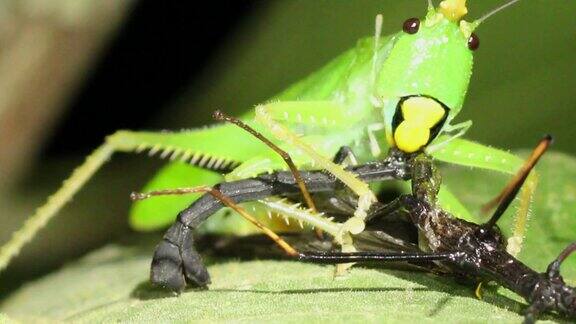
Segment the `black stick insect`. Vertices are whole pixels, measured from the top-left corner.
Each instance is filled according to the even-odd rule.
[[[492,217],[484,224],[479,225],[456,218],[436,205],[436,196],[440,187],[441,178],[431,158],[423,153],[408,154],[393,150],[384,160],[346,168],[363,181],[370,182],[393,180],[412,180],[412,193],[400,196],[388,204],[376,204],[370,210],[366,225],[377,224],[379,220],[399,217],[411,223],[418,231],[418,243],[411,243],[392,237],[387,242],[398,247],[396,251],[345,252],[333,251],[299,251],[261,223],[237,204],[244,202],[260,200],[266,203],[266,199],[273,196],[295,197],[302,191],[305,200],[311,199],[310,194],[329,193],[334,199],[336,193],[345,189],[343,184],[324,171],[300,171],[295,168],[287,154],[276,147],[255,131],[234,118],[215,112],[215,118],[237,124],[265,142],[283,155],[292,170],[263,175],[250,179],[221,183],[213,187],[201,187],[159,191],[142,194],[134,193],[132,199],[145,199],[156,195],[179,194],[202,192],[207,193],[180,213],[175,223],[167,232],[155,251],[151,268],[151,280],[153,284],[179,292],[189,283],[206,287],[210,282],[209,274],[194,246],[193,231],[206,219],[223,207],[230,207],[258,227],[280,247],[288,256],[301,261],[328,264],[338,264],[356,262],[375,262],[384,263],[401,261],[418,264],[427,263],[460,277],[468,278],[478,282],[496,282],[523,297],[529,305],[525,312],[525,323],[533,323],[542,312],[555,312],[576,318],[576,289],[566,285],[559,271],[562,263],[576,248],[576,241],[565,248],[543,273],[536,272],[506,252],[506,243],[496,223],[513,200],[532,169],[552,141],[550,136],[543,138],[524,165],[498,198],[499,203]],[[338,234],[337,223],[302,211],[302,219],[333,235]],[[344,147],[335,158],[335,162],[340,163],[352,152]],[[334,202],[331,207],[339,209],[340,203]],[[292,209],[292,216],[298,219],[297,211]],[[269,202],[268,207],[274,208],[274,204]],[[383,234],[384,242],[389,235]]]

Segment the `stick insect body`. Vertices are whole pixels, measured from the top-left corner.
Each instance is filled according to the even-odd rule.
[[[386,205],[377,203],[368,211],[367,225],[384,218],[400,217],[412,223],[418,231],[417,250],[400,250],[393,252],[368,252],[298,251],[277,236],[236,204],[253,200],[260,200],[268,204],[271,208],[283,206],[287,209],[291,206],[270,198],[274,196],[289,197],[301,191],[297,179],[301,179],[311,193],[335,193],[346,188],[343,183],[331,175],[321,171],[302,171],[298,178],[290,172],[278,172],[249,179],[221,183],[213,188],[192,188],[188,192],[209,191],[179,215],[175,223],[167,232],[162,241],[156,248],[151,267],[151,280],[154,284],[176,291],[182,291],[188,283],[206,287],[210,282],[210,277],[194,245],[193,230],[218,210],[226,206],[231,207],[262,229],[291,257],[301,261],[330,264],[371,261],[384,263],[402,261],[417,263],[428,263],[461,277],[466,277],[478,282],[495,282],[513,291],[523,297],[529,305],[525,312],[525,322],[532,324],[542,312],[557,312],[572,318],[576,317],[576,289],[566,285],[559,271],[560,265],[576,248],[576,242],[570,245],[541,273],[534,271],[506,251],[506,241],[495,224],[511,201],[515,197],[530,171],[551,142],[551,137],[546,137],[541,142],[527,162],[505,191],[499,207],[487,223],[479,225],[456,218],[437,205],[437,195],[440,187],[441,179],[430,156],[424,153],[409,154],[393,149],[386,160],[345,168],[364,182],[412,179],[412,193],[401,196]],[[337,235],[345,223],[339,223],[304,210],[292,207],[289,217],[318,227],[333,236]],[[144,199],[156,195],[186,193],[182,190],[133,195],[137,199]],[[340,163],[342,154],[338,154],[333,162]],[[398,244],[396,239],[386,243]]]

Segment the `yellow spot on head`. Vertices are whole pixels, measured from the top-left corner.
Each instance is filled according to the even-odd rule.
[[[410,97],[402,103],[401,109],[403,120],[394,131],[394,140],[397,147],[401,150],[408,153],[416,152],[424,146],[430,141],[430,130],[442,120],[446,113],[441,104],[431,98],[423,97]]]
[[[456,22],[460,21],[462,17],[466,15],[468,11],[466,7],[466,0],[445,0],[440,3],[439,8],[439,12],[443,14],[445,18],[451,21]]]

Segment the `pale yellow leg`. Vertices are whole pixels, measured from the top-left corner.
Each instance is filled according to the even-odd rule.
[[[364,220],[367,215],[367,211],[373,203],[377,201],[376,197],[369,187],[368,184],[360,180],[353,174],[347,171],[341,166],[334,163],[327,158],[317,153],[315,149],[310,146],[299,139],[298,136],[283,125],[277,122],[271,117],[270,110],[274,108],[274,103],[267,105],[261,105],[256,107],[256,120],[268,128],[273,135],[280,140],[288,143],[296,148],[301,150],[307,155],[320,167],[331,173],[359,196],[358,207],[353,217],[348,220],[345,225],[344,230],[348,231],[353,234],[358,234],[364,230]]]
[[[526,180],[519,194],[519,203],[517,211],[515,215],[514,226],[512,230],[512,234],[510,238],[508,238],[507,245],[507,252],[516,257],[521,251],[526,231],[528,221],[530,217],[530,209],[532,202],[534,193],[538,183],[538,174],[534,171],[532,171]]]

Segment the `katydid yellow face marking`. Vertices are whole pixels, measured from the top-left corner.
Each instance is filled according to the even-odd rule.
[[[405,152],[410,153],[416,152],[429,143],[438,133],[439,129],[445,120],[449,110],[433,98],[421,96],[414,96],[405,98],[399,102],[398,108],[393,123],[393,138],[395,146],[399,149]]]

